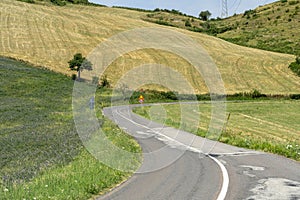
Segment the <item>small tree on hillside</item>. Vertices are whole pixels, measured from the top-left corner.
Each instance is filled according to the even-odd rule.
[[[78,72],[78,79],[80,79],[80,72],[84,71],[82,70],[87,70],[91,71],[92,69],[92,63],[89,61],[84,57],[83,57],[81,53],[78,53],[74,55],[73,59],[68,62],[69,63],[69,67],[70,69]]]
[[[289,66],[289,67],[293,72],[299,76],[300,76],[300,57],[297,57],[295,62],[291,63]]]
[[[100,87],[103,88],[105,87],[108,88],[110,87],[110,84],[108,80],[106,75],[104,75],[101,79]]]
[[[199,15],[199,18],[204,21],[209,21],[207,20],[211,17],[211,13],[207,10],[205,11],[201,11]]]
[[[191,27],[192,25],[189,19],[188,18],[185,22],[185,26],[187,27]]]

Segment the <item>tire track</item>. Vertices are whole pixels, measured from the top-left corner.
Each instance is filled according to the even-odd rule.
[[[246,118],[251,119],[254,123],[256,122],[263,123],[265,127],[266,126],[270,126],[270,130],[271,129],[274,127],[275,127],[283,132],[287,132],[296,137],[300,134],[300,131],[294,129],[290,129],[281,125],[271,122],[264,120],[258,118],[243,114],[239,113],[241,114],[238,114]],[[282,134],[279,135],[277,135],[282,137]]]
[[[2,25],[0,29],[1,41],[1,47],[3,48],[1,48],[3,52],[5,51],[5,47],[4,40],[5,42],[5,37],[4,28],[6,28]],[[1,6],[0,19],[2,21],[6,21],[4,20],[5,14],[3,13],[6,13],[8,8],[8,7]]]
[[[70,19],[73,19],[74,17],[67,16],[65,13],[60,11],[56,9],[55,11],[56,16],[60,16],[58,19],[61,24],[61,29],[59,29],[59,31],[57,31],[61,40],[64,41],[65,45],[64,45],[66,49],[70,48],[78,49],[78,47],[73,41],[77,40],[71,35],[71,32],[75,35],[75,33],[78,33],[79,28],[77,27],[79,26]],[[72,30],[73,31],[69,32],[64,30],[68,30],[66,28],[65,20],[63,19],[69,19],[68,22],[69,25]]]
[[[244,127],[244,126],[239,125],[235,127],[238,128],[242,132],[248,133],[252,135],[256,135],[260,137],[274,139],[276,138],[276,141],[286,141],[286,142],[290,140],[290,137],[287,137],[283,136],[283,134],[276,133],[275,131],[271,132],[266,132],[264,128],[258,127],[254,125],[255,126],[250,126],[253,128],[248,127]]]
[[[267,85],[271,85],[275,88],[278,88],[280,86],[282,89],[282,91],[289,90],[290,92],[289,87],[286,87],[282,82],[283,79],[276,77],[277,73],[276,74],[274,68],[272,68],[273,73],[271,73],[269,68],[271,67],[268,67],[268,64],[266,64],[266,61],[263,61],[262,65],[262,69],[265,73],[266,75],[267,73],[267,77],[272,80],[270,80],[270,84]],[[278,83],[275,85],[273,84]],[[279,81],[280,80],[282,81]]]
[[[11,14],[8,12],[7,11],[4,21],[5,21],[5,25],[7,29],[6,33],[7,32],[6,36],[7,35],[6,39],[3,40],[6,41],[6,45],[5,46],[8,52],[12,52],[11,43],[11,37],[10,35],[11,29],[9,21],[10,17]]]

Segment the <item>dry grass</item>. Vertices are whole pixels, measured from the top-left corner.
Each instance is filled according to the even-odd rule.
[[[70,60],[75,53],[80,52],[86,55],[90,52],[101,42],[115,34],[123,31],[145,26],[158,27],[158,25],[145,22],[140,19],[145,13],[121,9],[73,5],[69,5],[64,7],[26,4],[21,2],[8,0],[2,0],[0,3],[1,10],[0,23],[0,36],[1,40],[0,47],[0,55],[9,56],[22,59],[33,63],[37,65],[42,65],[59,72],[69,74],[74,73],[69,71],[67,61]],[[285,94],[294,93],[300,93],[300,78],[295,76],[288,68],[289,63],[293,61],[294,57],[290,55],[279,54],[238,46],[213,37],[198,33],[195,33],[174,28],[169,27],[167,28],[183,32],[192,37],[202,45],[212,57],[219,68],[223,78],[227,92],[232,93],[245,91],[249,91],[255,88],[264,93],[272,94],[279,93]],[[184,74],[191,83],[198,93],[206,93],[207,91],[202,78],[185,60],[167,52],[159,51],[151,49],[147,49],[127,54],[115,61],[107,72],[109,80],[114,83],[128,70],[136,66],[151,62],[167,65]]]
[[[67,70],[67,61],[71,59],[73,54],[80,52],[86,55],[103,40],[121,31],[147,25],[140,21],[138,12],[125,11],[120,9],[114,9],[88,6],[74,5],[69,5],[62,7],[51,5],[35,5],[9,0],[0,1],[1,13],[0,19],[1,23],[1,37],[0,51],[2,55],[14,57],[29,61],[37,65],[47,66],[55,71],[71,74]]]

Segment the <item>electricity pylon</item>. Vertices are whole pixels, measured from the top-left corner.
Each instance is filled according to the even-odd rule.
[[[221,18],[227,18],[228,16],[228,4],[227,0],[222,0],[222,9]]]

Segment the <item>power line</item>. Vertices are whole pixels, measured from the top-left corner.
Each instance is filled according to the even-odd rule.
[[[241,2],[243,1],[239,0],[239,2],[235,10],[234,11],[235,14],[236,12],[239,8],[241,4]]]
[[[226,0],[222,0],[222,9],[221,18],[227,18],[228,16],[228,1]]]
[[[229,10],[232,10],[235,6],[237,2],[237,0],[235,0],[233,4],[230,5]]]

